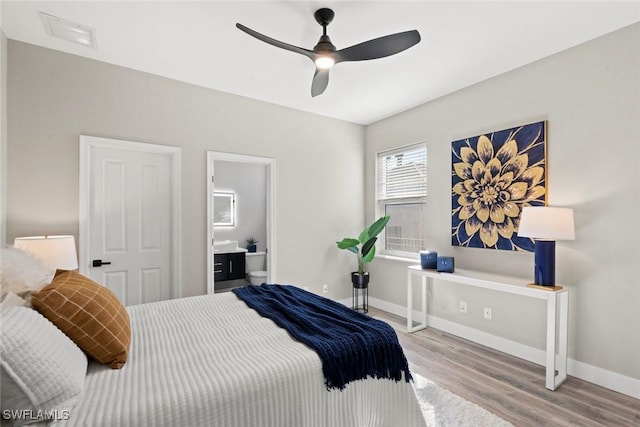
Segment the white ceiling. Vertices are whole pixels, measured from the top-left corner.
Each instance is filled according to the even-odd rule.
[[[542,58],[636,22],[640,21],[640,1],[612,2],[542,1],[440,1],[263,1],[254,2],[186,1],[77,1],[73,2],[1,1],[1,28],[9,38],[268,102],[361,124],[367,124]],[[340,49],[383,35],[415,29],[421,33],[422,41],[411,49],[387,58],[370,61],[337,64],[331,71],[329,86],[324,94],[313,99],[309,93],[315,65],[307,58],[266,44],[236,29],[236,21],[278,40],[310,49],[317,43],[322,29],[313,19],[313,12],[320,7],[331,7],[337,16],[327,30],[334,44]],[[38,14],[41,11],[95,28],[97,36],[97,49],[81,46],[47,35]]]

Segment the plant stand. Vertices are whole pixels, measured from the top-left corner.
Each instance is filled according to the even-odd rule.
[[[367,313],[369,304],[368,303],[368,286],[360,287],[354,285],[352,289],[352,309],[359,312]],[[360,301],[362,298],[362,303],[360,306]]]

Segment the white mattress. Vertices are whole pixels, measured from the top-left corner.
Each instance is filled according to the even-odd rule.
[[[59,424],[78,426],[142,426],[299,427],[396,426],[409,427],[426,425],[410,383],[371,379],[349,383],[344,391],[326,389],[319,358],[314,351],[293,339],[270,320],[262,317],[231,293],[225,293],[166,301],[129,307],[132,326],[132,342],[128,361],[122,370],[114,370],[91,362],[89,367],[82,399],[72,411],[70,419]]]

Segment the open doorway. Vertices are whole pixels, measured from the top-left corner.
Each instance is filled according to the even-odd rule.
[[[250,275],[253,282],[260,281],[275,282],[275,244],[274,221],[275,215],[274,202],[275,160],[271,158],[207,151],[207,293],[213,293],[249,283]],[[258,241],[256,247],[247,249],[251,238]]]

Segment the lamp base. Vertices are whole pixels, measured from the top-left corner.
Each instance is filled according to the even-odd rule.
[[[536,285],[547,286],[555,286],[555,240],[536,240],[535,245],[535,256],[534,281]]]
[[[538,285],[531,283],[532,284],[527,284],[527,287],[545,290],[550,291],[558,291],[563,289],[563,286],[557,285],[554,286],[550,285]]]

